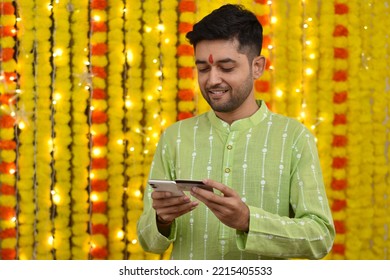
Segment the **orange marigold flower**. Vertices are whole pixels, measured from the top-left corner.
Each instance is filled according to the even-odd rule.
[[[194,54],[194,50],[192,46],[190,45],[185,45],[183,44],[178,46],[177,51],[178,55],[184,55],[193,56]]]
[[[13,127],[15,123],[15,119],[12,117],[8,115],[2,115],[4,116],[0,116],[0,127],[3,128],[9,128]]]
[[[349,33],[348,30],[345,26],[341,25],[337,25],[334,30],[333,35],[335,37],[348,36]]]
[[[183,120],[188,118],[193,117],[193,113],[189,112],[179,112],[178,115],[178,120]]]
[[[16,36],[16,29],[12,26],[0,26],[0,37],[12,37]]]
[[[12,6],[12,2],[5,2],[0,3],[0,14],[9,15],[13,15],[15,13],[15,9],[13,5]]]
[[[270,88],[270,83],[268,81],[256,80],[255,83],[255,88],[257,92],[269,92]]]
[[[13,48],[3,48],[1,51],[1,57],[3,61],[8,61],[12,59],[13,59],[14,53],[15,52]]]
[[[16,164],[13,162],[1,162],[0,165],[0,173],[2,173],[7,174],[5,173],[10,173],[11,170],[16,170]]]
[[[108,118],[108,116],[105,112],[99,111],[94,110],[92,113],[92,123],[97,123],[99,124],[107,122]]]
[[[334,57],[337,58],[344,59],[348,58],[348,50],[344,48],[334,48]]]
[[[92,212],[95,213],[105,213],[107,209],[107,205],[106,202],[94,202],[92,205]]]
[[[91,3],[91,8],[93,9],[104,10],[107,6],[107,0],[92,0]]]
[[[91,253],[92,257],[100,259],[103,259],[107,257],[108,253],[107,249],[106,248],[102,248],[96,247],[91,249]]]
[[[348,97],[348,92],[344,91],[343,92],[335,93],[335,94],[333,98],[333,102],[336,104],[340,104],[346,102]]]
[[[347,14],[349,12],[349,8],[347,4],[341,3],[336,3],[335,6],[335,14],[341,15],[343,14]]]
[[[263,4],[263,5],[267,4],[268,0],[255,0],[256,3]]]
[[[333,243],[332,251],[333,253],[343,255],[345,254],[345,245],[341,244],[339,244],[335,243],[334,245]]]
[[[12,140],[1,140],[0,138],[0,150],[12,150],[16,149],[16,142]]]
[[[272,62],[268,59],[266,59],[266,61],[265,70],[269,70],[269,69],[272,64]]]
[[[92,168],[95,169],[102,169],[107,168],[108,164],[108,162],[107,158],[95,158],[93,159],[92,160]]]
[[[333,122],[333,125],[343,125],[347,123],[347,116],[344,114],[335,114]]]
[[[333,211],[339,211],[343,209],[347,206],[347,201],[343,199],[335,199],[332,204],[332,207],[331,207]]]
[[[91,187],[92,191],[101,192],[106,191],[108,188],[108,182],[105,180],[92,180],[91,183]]]
[[[187,78],[192,79],[194,76],[193,68],[191,67],[180,67],[178,71],[178,74],[180,78],[185,79]]]
[[[332,146],[337,147],[344,147],[346,146],[348,142],[348,138],[346,136],[342,135],[334,135],[333,137],[333,141]]]
[[[182,89],[184,90],[179,90],[178,95],[178,96],[180,100],[189,101],[193,100],[194,96],[194,94],[193,90],[189,89]]]
[[[107,26],[105,22],[100,22],[92,21],[91,24],[91,30],[94,32],[106,32],[107,30]]]
[[[258,15],[257,18],[258,20],[261,24],[263,26],[269,25],[269,15]]]
[[[180,22],[179,25],[178,29],[180,33],[186,33],[190,31],[192,31],[193,25],[194,24],[184,22]]]
[[[10,104],[8,103],[16,104],[16,99],[12,99],[14,96],[14,94],[6,94],[8,93],[1,95],[0,98],[0,103],[3,104]]]
[[[348,77],[348,75],[347,71],[342,70],[334,72],[333,76],[333,80],[338,82],[342,81],[346,81]]]
[[[108,234],[108,227],[106,225],[102,224],[94,224],[96,225],[92,225],[92,234],[101,234],[106,236],[107,238]]]
[[[107,136],[103,135],[97,135],[92,137],[94,138],[92,139],[94,147],[95,146],[99,146],[97,147],[105,146],[107,144],[108,140]]]
[[[105,67],[93,66],[92,67],[92,74],[95,76],[99,77],[103,79],[107,78],[107,73]]]
[[[334,159],[333,157],[332,167],[337,169],[344,168],[346,167],[347,163],[347,158],[341,157],[335,157]]]
[[[336,231],[336,233],[339,233],[344,234],[346,231],[345,225],[344,221],[336,220],[335,219],[334,223]]]
[[[0,239],[11,238],[15,238],[16,236],[16,229],[14,228],[10,228],[6,229],[2,230],[4,231],[0,231]]]
[[[98,88],[94,88],[92,92],[92,98],[97,99],[105,99],[107,96],[106,91],[103,89]]]
[[[0,206],[0,218],[4,220],[9,220],[15,217],[16,213],[15,209],[11,207]]]
[[[334,179],[334,177],[331,183],[331,186],[333,190],[343,190],[347,188],[348,184],[346,180],[344,179]]]
[[[263,37],[262,47],[263,49],[267,49],[269,45],[270,45],[272,41],[270,36],[267,35]]]
[[[17,74],[14,72],[4,72],[3,75],[6,82],[9,83],[15,82],[17,78]]]
[[[14,249],[2,248],[4,249],[0,249],[1,251],[1,259],[4,260],[14,260],[16,257],[16,250]]]
[[[180,1],[178,8],[181,13],[186,12],[195,12],[196,10],[196,5],[194,1]]]
[[[91,51],[92,55],[105,55],[107,53],[108,49],[108,47],[106,43],[98,43],[100,44],[96,44],[92,46],[92,50]]]
[[[10,185],[4,184],[0,186],[0,194],[7,195],[14,195],[16,194],[15,187]]]

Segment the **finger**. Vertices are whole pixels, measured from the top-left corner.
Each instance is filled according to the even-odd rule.
[[[172,206],[182,205],[190,202],[190,198],[187,196],[182,196],[178,197],[172,197],[156,199],[154,197],[152,204],[153,208],[157,209],[158,208],[164,208]]]
[[[154,199],[163,199],[172,197],[172,193],[171,192],[159,191],[153,191],[151,194],[151,198]]]
[[[204,179],[203,182],[206,185],[210,186],[215,189],[219,190],[224,196],[235,196],[236,194],[236,192],[232,189],[221,183],[210,179]]]
[[[202,188],[193,187],[190,192],[192,196],[193,196],[208,206],[209,208],[212,207],[212,204],[216,205],[223,205],[224,203],[224,197],[216,194],[212,192],[206,190],[200,189]]]
[[[173,206],[162,208],[160,208],[156,209],[156,211],[157,215],[164,219],[164,220],[171,221],[176,218],[181,216],[193,210],[197,207],[199,203],[197,201],[193,201],[186,204]]]

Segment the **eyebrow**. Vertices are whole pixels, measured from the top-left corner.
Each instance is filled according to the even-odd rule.
[[[236,61],[230,58],[226,58],[224,59],[218,60],[214,63],[223,63],[221,64],[226,63],[236,63]],[[207,61],[203,60],[198,60],[198,58],[195,62],[196,65],[201,64],[210,64]]]

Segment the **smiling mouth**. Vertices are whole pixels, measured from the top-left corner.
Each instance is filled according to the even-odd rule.
[[[227,92],[229,91],[227,89],[223,90],[225,89],[210,89],[212,90],[208,90],[208,93],[211,95],[216,96],[220,96],[226,93]]]

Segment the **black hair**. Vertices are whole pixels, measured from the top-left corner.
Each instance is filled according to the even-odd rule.
[[[237,39],[239,43],[239,47],[238,51],[242,53],[246,52],[248,57],[253,59],[261,53],[263,34],[263,29],[255,14],[246,9],[241,5],[226,4],[213,11],[193,26],[193,30],[187,33],[186,37],[195,48],[197,43],[204,40],[216,40],[220,39],[225,40],[230,40]]]

